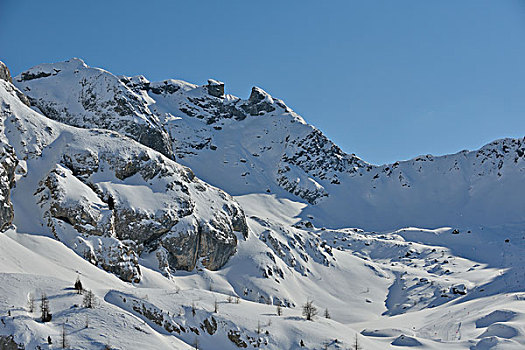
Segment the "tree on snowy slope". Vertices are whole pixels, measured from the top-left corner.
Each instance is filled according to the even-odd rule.
[[[47,322],[51,321],[52,317],[52,316],[51,312],[50,314],[49,301],[45,293],[42,293],[41,300],[41,306],[40,304],[41,312],[41,321],[43,322]]]
[[[87,290],[85,294],[84,295],[83,302],[83,306],[86,308],[93,308],[94,306],[95,295],[94,294],[91,290]]]
[[[83,287],[79,277],[78,276],[75,282],[74,287],[74,288],[77,292],[77,294],[81,294],[83,290]]]
[[[313,305],[313,301],[309,300],[308,299],[304,305],[303,304],[303,309],[302,313],[306,318],[306,320],[313,320],[313,318],[316,314],[317,316],[317,308]]]

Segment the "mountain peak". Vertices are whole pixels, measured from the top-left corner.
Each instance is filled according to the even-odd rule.
[[[208,84],[206,85],[209,95],[220,98],[224,98],[224,83],[213,79],[208,79]]]
[[[249,100],[252,103],[258,103],[264,101],[271,104],[274,102],[273,99],[270,94],[269,94],[261,88],[254,86],[252,88]]]

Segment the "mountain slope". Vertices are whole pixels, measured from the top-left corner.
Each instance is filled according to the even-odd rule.
[[[11,84],[7,70],[0,64],[0,135],[5,159],[0,165],[4,231],[0,235],[0,342],[23,343],[26,349],[49,349],[58,346],[63,329],[72,348],[85,349],[185,349],[197,346],[203,349],[267,348],[272,349],[349,349],[356,339],[364,349],[520,349],[525,342],[525,256],[522,188],[523,140],[499,140],[477,151],[442,157],[428,157],[377,167],[345,153],[276,98],[255,87],[247,101],[225,94],[223,84],[212,79],[204,87],[173,80],[151,84],[143,77],[118,77],[75,59],[64,63],[38,66],[14,79],[29,98]],[[26,302],[30,293],[38,299],[43,292],[49,296],[53,319],[41,323],[37,306],[32,312]],[[177,158],[140,138],[133,125],[156,129]],[[95,308],[87,308],[71,287],[77,276],[95,295]],[[319,310],[313,321],[304,320],[301,307],[310,299]],[[397,227],[406,223],[442,226],[450,222],[459,226],[428,229]],[[230,191],[236,198],[198,179],[197,175]],[[370,228],[386,229],[382,233],[370,232]],[[362,222],[366,230],[353,227]],[[130,108],[119,109],[120,101]]]
[[[31,103],[49,117],[78,126],[107,128],[122,132],[121,125],[137,114],[104,109],[103,113],[93,115],[81,97],[86,90],[105,89],[111,93],[90,95],[88,106],[106,106],[108,100],[121,100],[113,91],[120,91],[137,105],[134,110],[147,111],[156,122],[153,127],[168,132],[177,161],[192,168],[202,179],[235,195],[255,193],[273,193],[282,198],[299,199],[308,204],[300,215],[320,226],[338,227],[355,226],[375,230],[385,230],[414,225],[422,227],[492,225],[525,222],[525,188],[520,186],[525,174],[525,139],[506,139],[497,141],[473,152],[465,151],[443,157],[423,156],[414,159],[381,166],[374,166],[344,152],[313,126],[309,125],[281,101],[254,86],[247,101],[224,93],[224,84],[213,80],[203,87],[176,80],[152,82],[141,76],[117,78],[107,71],[88,67],[77,59],[63,63],[42,65],[33,68],[15,78],[15,84],[30,97]]]

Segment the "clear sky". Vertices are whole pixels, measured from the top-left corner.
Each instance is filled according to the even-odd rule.
[[[102,67],[116,74],[142,74],[151,80],[178,78],[202,85],[209,77],[225,81],[227,93],[247,98],[253,85],[259,86],[285,102],[349,153],[355,153],[365,160],[376,164],[411,158],[420,154],[442,154],[477,148],[497,138],[525,136],[525,0],[450,0],[428,1],[415,0],[309,1],[144,1],[0,0],[0,57],[15,74],[38,63],[62,61],[72,57],[82,57],[88,65]]]

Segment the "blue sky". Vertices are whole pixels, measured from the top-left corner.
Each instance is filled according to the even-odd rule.
[[[143,74],[151,80],[178,78],[201,84],[211,77],[225,82],[227,92],[246,98],[253,84],[259,86],[285,102],[349,153],[355,153],[365,160],[376,164],[411,158],[420,154],[442,154],[477,148],[497,138],[525,136],[525,1],[451,0],[429,1],[412,0],[328,1],[67,1],[0,0],[0,57],[15,74],[36,64],[81,57],[90,65],[104,68],[116,74]]]

